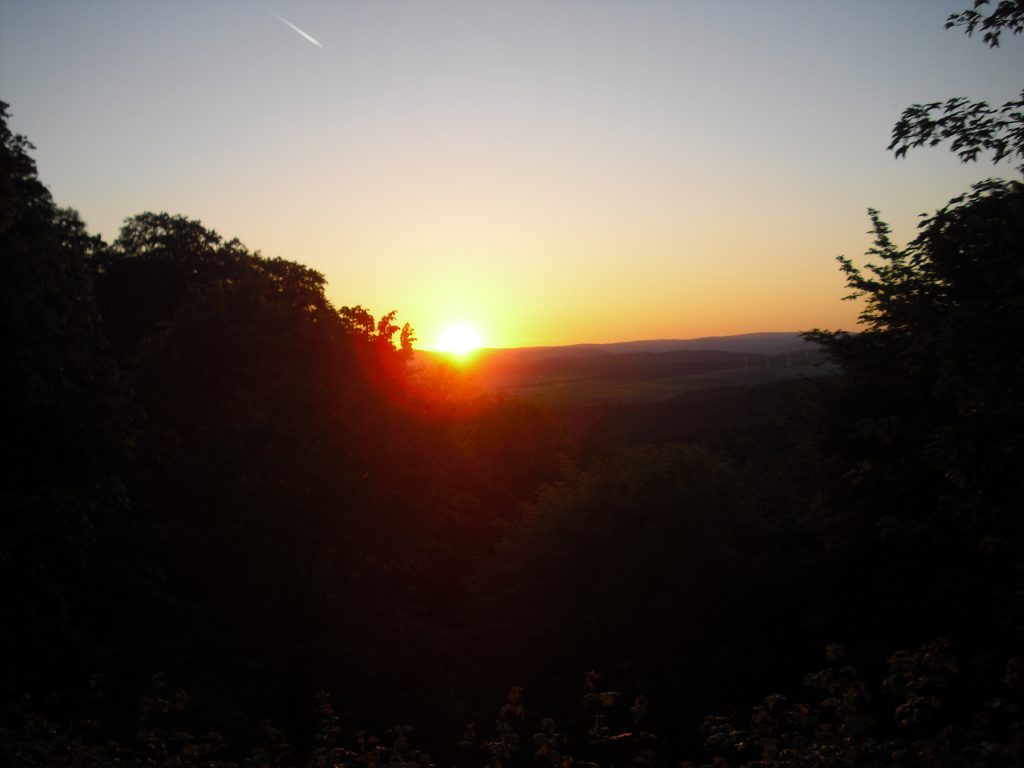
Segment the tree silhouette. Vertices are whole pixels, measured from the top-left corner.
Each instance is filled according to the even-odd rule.
[[[948,17],[945,25],[947,29],[960,26],[965,27],[965,32],[969,37],[980,27],[983,33],[983,41],[991,47],[999,47],[1002,31],[1008,31],[1014,34],[1020,34],[1024,29],[1024,4],[1019,0],[1000,0],[987,16],[977,9],[989,5],[989,0],[975,0],[974,7]]]
[[[1022,341],[1018,330],[1024,326],[1024,276],[1017,257],[1024,247],[1024,186],[1015,182],[990,182],[955,200],[922,223],[919,235],[903,250],[892,242],[888,227],[874,210],[871,214],[876,240],[869,254],[880,261],[860,269],[847,258],[839,259],[853,298],[864,299],[860,334],[813,332],[809,336],[823,345],[852,381],[872,392],[853,435],[867,437],[874,450],[886,444],[885,454],[904,464],[917,455],[949,489],[981,489],[1012,481],[1011,463],[1021,458],[1013,430],[1021,428]]]
[[[956,97],[946,101],[912,105],[905,110],[893,129],[889,149],[902,158],[909,149],[924,146],[935,146],[947,141],[963,162],[976,161],[981,153],[991,152],[995,164],[1006,158],[1024,160],[1024,90],[1020,97],[998,106],[991,106],[985,102]],[[962,27],[969,36],[981,28],[984,42],[991,47],[998,47],[1003,31],[1017,35],[1024,29],[1024,0],[1001,0],[987,16],[978,8],[988,5],[988,0],[975,0],[974,8],[950,15],[945,28]],[[1018,168],[1024,174],[1024,161]]]
[[[1024,595],[1019,567],[1024,543],[1021,510],[1024,488],[1016,467],[1024,463],[1024,340],[1024,275],[1019,256],[1024,250],[1024,186],[1020,182],[992,180],[978,184],[920,223],[918,235],[903,249],[897,246],[877,211],[869,211],[875,240],[865,268],[838,257],[852,298],[864,301],[859,334],[815,330],[806,336],[822,345],[844,375],[833,382],[827,443],[839,460],[836,470],[844,476],[847,515],[860,516],[862,529],[888,542],[877,546],[879,559],[888,571],[886,600],[922,611],[911,622],[928,621],[928,612],[965,634],[985,625],[1003,643],[1008,626],[1023,630],[1012,606]],[[992,150],[996,161],[1010,155],[1024,157],[1024,123],[1017,102],[1000,111],[1005,121],[986,107],[952,99],[940,119],[928,116],[938,105],[910,107],[895,128],[893,146],[900,156],[910,147],[950,139],[963,160],[974,160],[981,150]],[[1000,30],[1019,32],[1024,21],[1024,4],[1003,2],[987,18],[975,10],[950,17],[947,25],[986,30],[988,45],[997,45]]]
[[[82,614],[73,609],[74,595],[82,589],[83,574],[97,556],[97,545],[126,504],[118,476],[127,438],[127,409],[115,367],[107,356],[92,288],[91,265],[104,244],[87,234],[76,212],[58,208],[38,178],[29,141],[9,130],[7,104],[0,103],[0,335],[5,341],[2,363],[2,418],[7,454],[0,469],[0,598],[7,628],[2,639],[3,672],[19,679],[43,674],[36,662],[52,654],[49,672],[59,676],[66,649],[57,650],[81,629]]]

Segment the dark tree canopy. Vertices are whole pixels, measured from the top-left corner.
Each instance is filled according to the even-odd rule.
[[[0,669],[24,676],[26,655],[52,650],[71,637],[70,604],[82,574],[97,555],[96,541],[126,506],[117,474],[127,433],[126,405],[115,368],[107,356],[94,294],[90,264],[104,244],[89,235],[75,211],[58,208],[37,175],[29,141],[9,130],[7,105],[0,102],[0,338],[4,338],[0,397],[5,453],[0,472],[0,604],[6,627],[0,647]]]
[[[866,267],[838,258],[853,299],[863,301],[859,333],[813,331],[806,336],[820,343],[842,373],[824,388],[827,415],[820,445],[846,498],[836,508],[862,536],[885,569],[874,576],[889,585],[879,598],[891,606],[914,604],[916,627],[935,618],[962,633],[967,626],[987,627],[992,640],[974,638],[979,643],[1015,643],[1024,627],[1016,608],[1024,591],[1019,563],[1024,555],[1024,488],[1018,468],[1024,463],[1024,339],[1024,266],[1024,184],[992,179],[978,184],[920,223],[918,234],[906,247],[898,247],[877,211],[869,210],[875,238]],[[948,141],[965,162],[990,151],[995,159],[1024,159],[1024,93],[1021,99],[996,108],[962,99],[910,107],[894,128],[891,148],[901,157],[909,148]],[[987,17],[979,8],[952,16],[946,26],[986,30],[986,43],[995,46],[1000,31],[1020,32],[1024,4],[1003,2]],[[908,553],[910,566],[903,568],[898,559]]]
[[[1024,381],[1024,349],[1019,331],[1024,325],[1024,275],[1019,256],[1024,250],[1024,186],[1015,182],[989,182],[958,198],[921,224],[920,234],[905,248],[897,248],[875,210],[871,214],[877,241],[869,255],[880,260],[861,269],[842,256],[840,262],[853,298],[864,300],[860,334],[813,333],[850,377],[876,394],[870,408],[877,414],[863,422],[860,429],[910,453],[916,445],[934,468],[948,483],[977,490],[1011,481],[1014,462],[1024,460],[1013,431],[1024,428],[1020,394]]]
[[[1018,330],[1024,326],[1024,278],[1018,257],[1024,247],[1022,204],[1024,188],[1017,182],[988,181],[976,186],[921,223],[919,234],[906,248],[897,248],[877,211],[870,211],[876,243],[867,255],[879,260],[860,269],[848,258],[838,258],[854,298],[865,301],[858,334],[814,332],[809,335],[823,344],[847,375],[850,391],[864,394],[852,410],[854,444],[873,456],[889,455],[895,467],[915,466],[914,474],[933,490],[943,486],[956,494],[1002,495],[1004,502],[1017,494],[1008,466],[1021,459],[1019,442],[1010,437],[1020,427],[1021,347]],[[989,151],[995,163],[1006,158],[1024,159],[1024,91],[1021,98],[996,107],[962,98],[909,107],[894,127],[890,149],[902,157],[910,148],[950,141],[952,150],[966,163]],[[1024,30],[1024,1],[1004,0],[991,7],[987,0],[976,0],[973,8],[948,17],[946,28],[962,27],[968,36],[980,30],[987,46],[999,46],[1001,32],[1017,34]],[[901,470],[895,469],[890,480],[898,486]],[[923,452],[921,459],[908,460],[916,448]]]

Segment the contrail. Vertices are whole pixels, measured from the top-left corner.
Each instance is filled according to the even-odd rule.
[[[270,11],[273,16],[299,34],[310,42],[318,47],[323,48],[322,44],[310,35],[298,27],[274,12]]]

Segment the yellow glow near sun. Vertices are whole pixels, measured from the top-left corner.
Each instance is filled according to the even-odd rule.
[[[438,351],[459,355],[464,355],[475,350],[482,345],[482,335],[474,328],[464,324],[448,326],[442,333],[435,347]]]

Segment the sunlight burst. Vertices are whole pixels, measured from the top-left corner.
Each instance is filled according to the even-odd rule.
[[[479,348],[482,343],[482,336],[474,327],[461,324],[448,326],[441,335],[436,346],[437,350],[458,355],[465,355]]]

